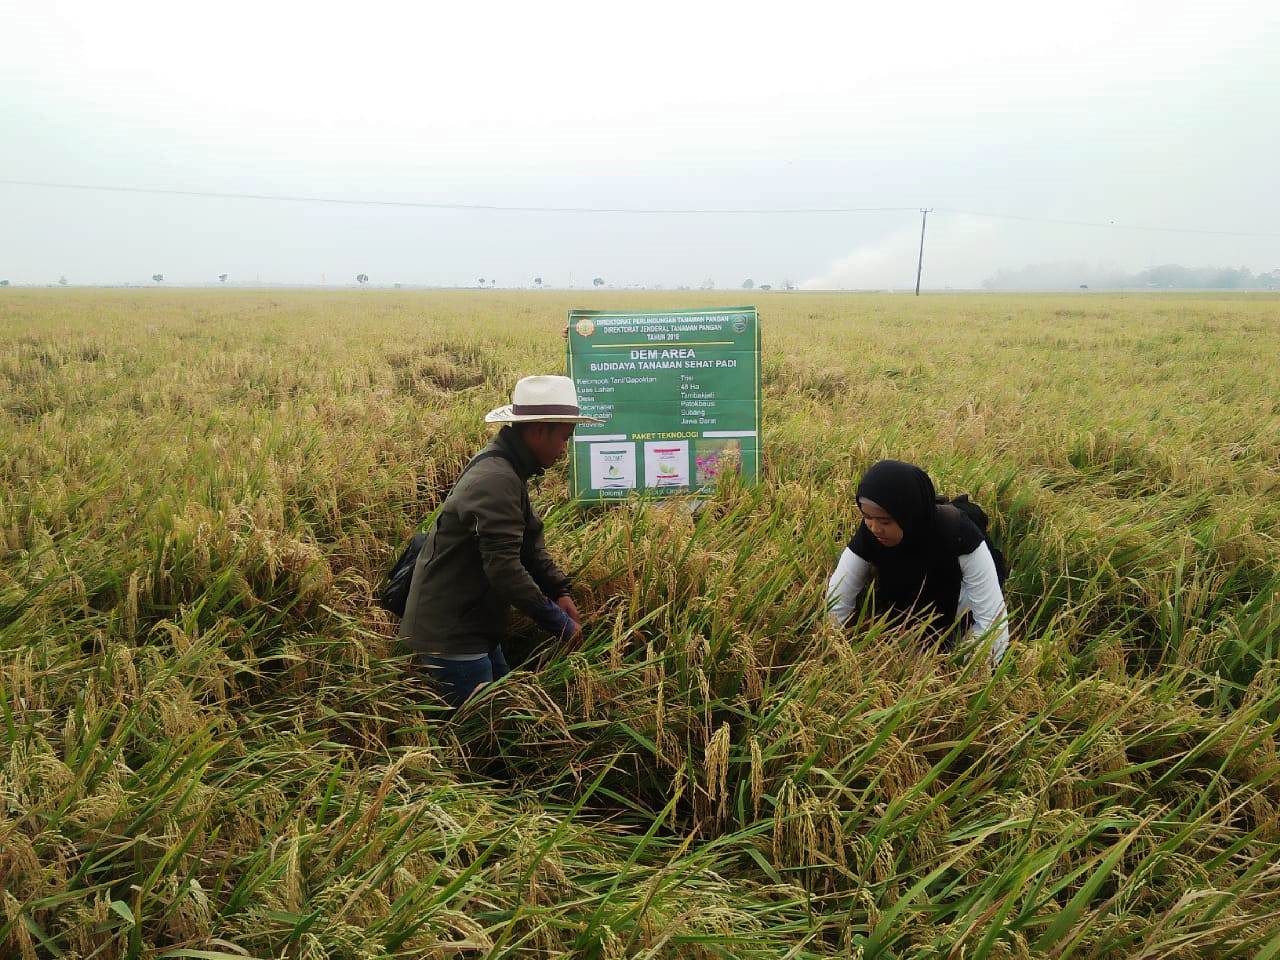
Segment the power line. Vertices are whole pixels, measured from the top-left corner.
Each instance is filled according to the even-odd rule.
[[[631,215],[823,215],[915,212],[923,209],[915,206],[758,208],[657,208],[544,206],[340,198],[319,196],[188,190],[9,179],[0,179],[0,185],[53,189],[218,199],[231,199],[352,206],[386,207],[483,212]],[[1279,233],[1222,230],[1202,228],[1061,219],[936,207],[931,212],[998,220],[1104,229],[1266,239],[1280,239]]]
[[[364,206],[371,206],[490,212],[657,215],[772,214],[829,214],[885,212],[901,212],[917,209],[912,207],[767,208],[626,208],[531,206],[339,198],[316,196],[201,191],[0,179],[0,184],[43,188],[223,199],[238,199]]]
[[[1033,223],[1135,231],[1177,233],[1269,239],[1280,239],[1280,234],[1274,233],[1231,231],[1213,229],[1134,224],[1129,224],[1112,221],[1107,222],[1070,220],[973,211],[950,208],[932,208],[937,212],[991,219],[1015,221]]]

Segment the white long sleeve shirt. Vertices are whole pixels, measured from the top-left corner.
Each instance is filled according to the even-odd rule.
[[[1007,650],[1009,639],[1007,610],[993,558],[986,544],[981,542],[973,552],[957,557],[963,576],[958,598],[957,617],[969,611],[974,619],[969,638],[977,640],[993,630],[991,649],[992,662],[998,664]],[[831,619],[841,625],[852,615],[857,597],[874,574],[875,567],[846,547],[828,584],[827,602]]]

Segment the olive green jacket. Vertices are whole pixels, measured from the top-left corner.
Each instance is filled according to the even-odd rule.
[[[569,593],[569,580],[546,552],[542,523],[531,507],[527,487],[529,478],[544,472],[517,432],[508,425],[477,456],[491,451],[498,453],[470,466],[448,494],[415,566],[399,636],[409,649],[418,652],[448,655],[487,653],[505,638],[512,605],[543,624],[549,603]]]

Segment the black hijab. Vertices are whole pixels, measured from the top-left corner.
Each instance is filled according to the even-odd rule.
[[[926,472],[917,466],[894,460],[881,460],[866,471],[856,491],[857,500],[868,499],[884,509],[904,531],[902,542],[890,548],[880,543],[863,522],[849,542],[849,549],[876,568],[875,604],[878,614],[889,608],[902,612],[913,610],[945,627],[955,620],[961,579],[958,556],[972,552],[982,541],[981,532],[958,511],[938,504],[934,486]]]

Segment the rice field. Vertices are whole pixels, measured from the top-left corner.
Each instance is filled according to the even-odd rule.
[[[765,958],[1280,958],[1280,296],[756,294],[764,331],[765,482],[726,485],[696,514],[670,504],[580,511],[568,502],[562,467],[535,488],[551,551],[574,576],[587,637],[575,652],[540,646],[531,624],[519,625],[509,649],[526,667],[483,692],[452,722],[394,644],[396,623],[372,601],[386,568],[488,434],[481,420],[522,375],[563,370],[562,324],[569,307],[651,309],[736,303],[742,293],[42,290],[0,291],[0,956],[19,958]],[[852,493],[861,470],[884,456],[920,462],[945,494],[968,493],[986,508],[1009,562],[1014,644],[1001,666],[920,650],[919,636],[867,620],[837,631],[823,619],[825,581],[856,520]]]

